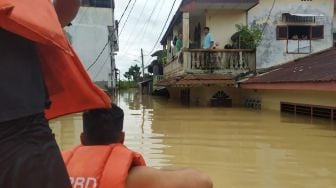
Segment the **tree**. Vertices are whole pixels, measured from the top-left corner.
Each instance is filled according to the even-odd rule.
[[[129,71],[124,73],[124,76],[129,82],[132,78],[132,76]]]
[[[128,79],[129,81],[131,80],[137,82],[140,80],[140,74],[141,76],[140,67],[137,65],[133,65],[135,66],[131,66],[127,72],[125,72],[124,77]]]

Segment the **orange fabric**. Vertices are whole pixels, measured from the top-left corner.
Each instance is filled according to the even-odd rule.
[[[81,63],[79,59],[67,40],[59,22],[53,6],[49,0],[0,0],[0,27],[6,30],[24,37],[37,43],[39,54],[41,59],[44,77],[47,85],[52,104],[50,109],[46,111],[46,117],[49,119],[68,114],[96,108],[109,108],[111,103],[109,97],[100,89],[94,85]]]
[[[125,186],[129,170],[134,166],[144,166],[145,162],[141,155],[132,151],[128,149],[122,144],[115,144],[107,146],[79,146],[71,150],[62,153],[73,187],[94,188],[124,188]]]

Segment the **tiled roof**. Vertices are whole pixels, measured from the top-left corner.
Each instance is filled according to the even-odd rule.
[[[336,48],[332,48],[327,50],[304,57],[277,67],[270,71],[260,75],[250,78],[242,84],[269,83],[287,83],[318,82],[331,82],[336,81]]]

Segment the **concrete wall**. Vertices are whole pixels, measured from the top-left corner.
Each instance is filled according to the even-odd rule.
[[[224,91],[232,100],[233,106],[240,106],[242,102],[241,94],[239,89],[231,87],[219,86],[211,86],[207,87],[199,87],[191,88],[191,104],[197,104],[202,106],[206,106],[210,104],[210,100],[216,93],[220,91]]]
[[[314,40],[312,43],[312,53],[317,52],[332,46],[332,31],[333,27],[334,5],[334,1],[332,0],[305,1],[297,0],[286,0],[276,1],[273,9],[270,15],[269,20],[267,19],[274,0],[260,0],[259,4],[248,12],[248,23],[251,25],[258,24],[262,25],[267,22],[264,32],[263,40],[257,50],[257,68],[265,68],[284,63],[306,55],[298,54],[286,54],[286,40],[276,40],[276,26],[286,24],[282,22],[282,13],[295,13],[318,14],[322,14],[325,16],[317,20],[317,25],[324,25],[324,39],[318,40]]]
[[[104,46],[108,40],[108,34],[109,34],[107,26],[112,25],[112,14],[111,9],[103,8],[81,7],[77,16],[73,22],[71,27],[66,28],[66,30],[71,37],[72,45],[82,61],[82,62],[86,68],[92,63],[93,63]],[[92,79],[99,80],[107,80],[110,69],[111,60],[109,56],[110,52],[110,46],[108,46],[103,53],[101,57],[97,63],[89,72]],[[99,76],[95,77],[99,71],[102,65],[106,60],[106,63],[104,67]]]
[[[334,9],[333,23],[333,33],[336,33],[336,9]]]
[[[210,32],[214,38],[215,42],[219,42],[219,48],[223,48],[226,44],[231,44],[231,37],[235,32],[236,34],[237,30],[235,26],[237,24],[246,24],[246,12],[244,11],[233,11],[213,10],[209,10],[206,14],[206,26],[210,27]]]
[[[307,91],[285,90],[250,90],[238,88],[229,87],[221,86],[212,86],[206,87],[196,87],[190,88],[190,104],[193,105],[208,106],[211,98],[219,91],[224,91],[232,100],[234,107],[242,107],[244,104],[244,100],[248,98],[253,99],[261,100],[262,105],[262,109],[280,111],[280,102],[286,102],[307,104],[316,105],[327,106],[331,106],[336,107],[336,92],[318,91]],[[183,88],[169,88],[170,98],[174,100],[180,100],[180,90]]]
[[[233,88],[234,87],[216,86],[208,86],[210,87],[204,86],[206,87],[194,87],[190,88],[190,104],[193,105],[207,106],[210,105],[210,100],[216,93],[220,91],[224,91],[232,100],[233,106],[240,106],[243,102],[242,94],[239,92],[242,92],[241,89]],[[176,88],[168,88],[170,96],[171,99],[176,100],[180,100],[180,91],[184,88],[178,88],[174,87]]]
[[[243,99],[248,98],[252,98],[256,99],[261,100],[262,104],[262,109],[266,109],[280,111],[280,102],[285,102],[298,103],[315,105],[330,106],[336,107],[336,92],[311,91],[280,90],[242,90]]]

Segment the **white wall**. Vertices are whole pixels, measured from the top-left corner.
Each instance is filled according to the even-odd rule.
[[[215,42],[219,42],[219,48],[223,48],[226,44],[231,44],[231,36],[235,33],[237,32],[236,26],[234,25],[238,24],[242,24],[246,25],[246,12],[244,11],[235,11],[220,10],[216,11],[208,11],[206,14],[206,26],[210,27],[210,32],[214,38]]]
[[[111,9],[105,8],[81,7],[77,16],[73,22],[72,21],[72,26],[66,29],[71,37],[72,44],[77,53],[82,61],[83,65],[87,68],[91,64],[93,63],[104,46],[108,40],[108,30],[107,26],[111,26],[113,24],[112,19],[112,14]],[[110,52],[110,46],[108,46],[103,53],[95,66],[90,69],[89,73],[92,79],[99,80],[108,80],[108,73],[110,70],[111,60],[109,56]],[[102,70],[99,76],[95,77],[101,68]],[[105,63],[104,67],[101,66]]]
[[[276,40],[276,26],[282,24],[281,19],[282,13],[299,13],[322,14],[325,16],[318,20],[318,25],[324,25],[324,39],[312,41],[312,53],[317,52],[332,46],[332,32],[333,28],[334,6],[334,0],[315,0],[311,1],[291,0],[281,0],[275,1],[275,5],[270,15],[269,20],[267,19],[274,0],[260,0],[259,4],[248,12],[248,21],[249,25],[258,24],[264,25],[267,21],[267,26],[265,27],[263,40],[257,50],[257,68],[265,68],[285,63],[306,55],[287,54],[286,49],[286,40]]]

